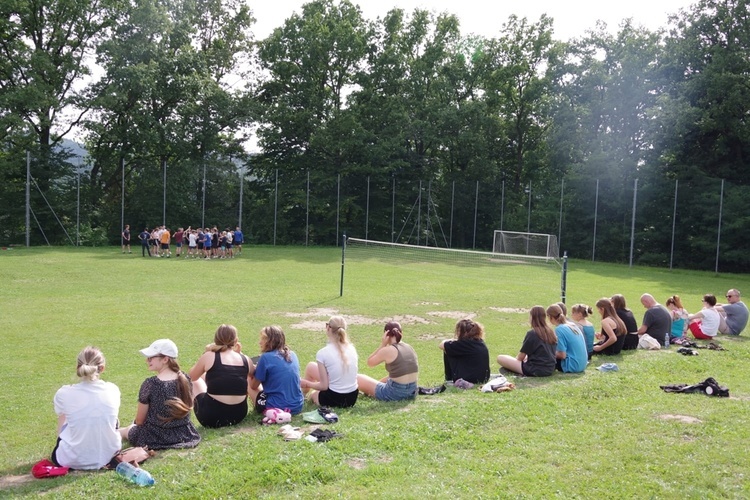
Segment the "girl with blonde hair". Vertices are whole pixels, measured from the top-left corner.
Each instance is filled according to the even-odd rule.
[[[201,439],[190,419],[190,412],[193,406],[192,387],[189,377],[181,370],[177,360],[178,352],[176,344],[168,339],[159,339],[140,352],[146,359],[149,371],[155,371],[156,375],[145,380],[142,384],[139,392],[137,410],[134,424],[120,429],[121,436],[135,446],[147,446],[152,449],[185,448],[195,447]]]
[[[232,325],[221,324],[216,331],[213,343],[206,346],[206,350],[189,372],[193,387],[195,416],[202,426],[215,428],[237,424],[245,418],[248,412],[247,398],[248,390],[255,368],[251,360],[241,352],[237,329]]]
[[[531,328],[526,334],[519,353],[515,358],[508,355],[498,355],[497,362],[505,369],[527,376],[540,377],[549,376],[554,373],[556,364],[555,354],[557,345],[557,336],[547,322],[545,309],[538,305],[532,307],[529,313],[529,320]]]
[[[50,459],[55,465],[80,469],[99,469],[106,465],[121,448],[121,437],[117,430],[120,401],[120,390],[114,383],[102,381],[100,377],[105,368],[105,359],[99,348],[88,346],[78,354],[76,372],[80,380],[77,384],[62,386],[54,396],[54,409],[58,416],[58,436],[56,445]]]
[[[304,402],[304,398],[300,384],[300,369],[298,359],[295,353],[287,346],[284,332],[280,326],[272,325],[261,328],[259,344],[262,353],[255,368],[255,373],[249,389],[249,395],[255,402],[255,409],[257,413],[262,413],[267,409],[273,408],[287,410],[292,414],[301,413]]]
[[[346,329],[347,325],[345,319],[340,316],[332,316],[326,324],[327,345],[316,353],[316,362],[311,362],[306,366],[305,375],[301,380],[301,387],[304,393],[309,391],[309,398],[317,405],[335,407],[350,407],[355,405],[359,393],[357,381],[358,365],[358,355],[354,346],[350,343]]]

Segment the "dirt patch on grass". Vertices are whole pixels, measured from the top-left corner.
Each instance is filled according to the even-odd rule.
[[[524,314],[528,313],[529,309],[517,308],[495,307],[489,307],[491,310],[503,313]]]
[[[325,332],[325,324],[331,316],[340,314],[338,310],[332,309],[312,309],[308,312],[304,313],[284,313],[285,317],[303,318],[307,318],[290,326],[294,329]],[[432,324],[429,320],[419,316],[411,315],[397,315],[387,318],[375,318],[358,315],[343,315],[349,326],[354,325],[383,325],[389,321],[398,321],[403,325],[426,324]]]
[[[695,417],[683,415],[664,414],[657,417],[663,420],[674,420],[683,423],[689,424],[702,423],[702,421]]]
[[[367,464],[365,459],[359,458],[353,458],[345,462],[347,465],[357,470],[361,470],[365,468]]]
[[[453,336],[448,334],[421,334],[416,337],[417,340],[424,340],[422,341],[431,340],[444,340],[453,338]]]
[[[420,302],[415,305],[422,306],[428,305],[433,306],[438,306],[442,304],[435,302]]]
[[[33,481],[34,477],[30,474],[25,474],[21,475],[8,476],[0,477],[0,490],[14,487],[28,483]]]
[[[466,319],[472,319],[477,316],[475,313],[471,313],[459,311],[432,311],[427,313],[429,315],[444,318],[457,319],[455,320]]]

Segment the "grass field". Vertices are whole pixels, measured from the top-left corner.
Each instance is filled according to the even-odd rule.
[[[346,437],[326,443],[284,442],[273,427],[261,427],[253,414],[233,429],[199,430],[204,440],[193,450],[163,451],[144,465],[156,478],[156,486],[142,491],[111,473],[73,473],[58,479],[28,480],[31,465],[49,454],[56,438],[52,397],[60,385],[75,382],[75,356],[87,343],[101,347],[108,361],[103,379],[116,383],[122,391],[121,422],[134,418],[139,384],[150,375],[138,350],[158,338],[169,337],[179,345],[182,369],[189,369],[222,322],[237,325],[246,354],[256,354],[259,328],[279,323],[303,366],[324,343],[323,324],[334,311],[349,319],[349,333],[359,352],[361,371],[381,378],[384,368],[367,369],[363,360],[377,347],[385,319],[402,318],[406,339],[419,353],[421,386],[443,381],[440,340],[451,337],[456,320],[468,314],[485,326],[491,357],[502,353],[516,355],[527,327],[527,309],[535,304],[547,305],[560,299],[560,269],[555,265],[466,265],[446,263],[393,263],[353,258],[347,265],[343,297],[338,297],[342,253],[336,248],[248,247],[239,259],[208,262],[142,258],[112,249],[35,248],[0,251],[0,316],[2,326],[0,414],[0,497],[48,494],[56,497],[163,498],[333,497],[358,498],[745,498],[750,497],[748,462],[750,380],[748,332],[738,338],[719,337],[726,351],[701,351],[699,356],[685,358],[674,351],[636,351],[593,362],[583,375],[557,375],[544,379],[512,378],[517,390],[499,395],[451,389],[437,396],[421,396],[411,404],[382,404],[362,397],[354,409],[340,411],[335,429]],[[691,312],[699,308],[702,294],[709,292],[721,297],[733,286],[750,295],[750,277],[570,261],[567,304],[593,303],[600,297],[622,292],[639,320],[644,314],[637,297],[648,291],[661,301],[678,292]],[[711,375],[732,391],[729,399],[663,393],[659,384],[698,382]],[[593,368],[606,360],[618,363],[620,372],[602,373]],[[311,429],[296,416],[293,423]]]

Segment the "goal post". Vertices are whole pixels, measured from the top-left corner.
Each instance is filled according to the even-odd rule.
[[[495,230],[493,240],[493,253],[500,254],[522,256],[529,258],[535,258],[559,261],[560,257],[557,239],[556,235],[537,233],[518,232]]]

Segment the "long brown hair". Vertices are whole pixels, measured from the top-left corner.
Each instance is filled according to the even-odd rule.
[[[605,297],[603,297],[596,302],[596,307],[602,310],[602,319],[609,317],[613,318],[616,323],[617,336],[619,337],[627,333],[626,327],[624,323],[617,314],[611,300]]]
[[[566,323],[566,319],[561,307],[557,304],[552,304],[546,309],[546,313],[550,320],[550,322],[556,325],[561,325]]]
[[[290,350],[286,344],[285,335],[281,327],[276,325],[271,325],[263,328],[260,333],[263,340],[264,338],[263,347],[263,352],[279,351],[286,362],[291,362]]]
[[[470,319],[462,319],[457,322],[455,329],[455,337],[459,340],[480,340],[484,339],[484,332],[483,325]]]
[[[193,400],[191,392],[191,384],[183,372],[182,372],[178,363],[175,359],[167,356],[163,356],[167,361],[167,365],[170,370],[178,374],[177,383],[177,390],[178,396],[170,399],[164,403],[169,409],[169,417],[159,417],[163,423],[184,418],[189,414],[193,406]]]
[[[215,333],[214,342],[206,346],[206,351],[221,352],[234,348],[238,340],[238,330],[232,325],[222,324],[217,329]]]
[[[391,321],[385,324],[384,331],[387,337],[392,337],[396,338],[396,343],[399,343],[401,340],[403,335],[401,326],[399,322],[395,321]]]
[[[543,306],[536,305],[531,308],[530,313],[530,325],[542,341],[548,344],[557,344],[557,336],[547,322],[547,316]]]

